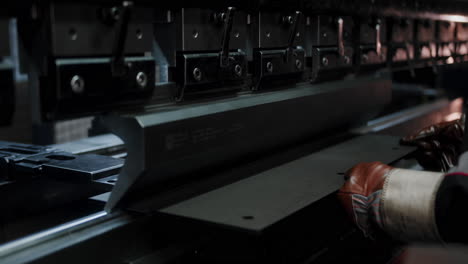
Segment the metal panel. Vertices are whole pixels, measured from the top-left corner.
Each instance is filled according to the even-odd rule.
[[[457,23],[457,27],[456,31],[457,33],[456,40],[461,41],[468,41],[468,23]]]
[[[416,34],[417,38],[416,41],[421,42],[427,42],[434,41],[436,29],[435,28],[435,22],[430,20],[420,20],[415,23],[417,23]]]
[[[234,91],[238,91],[244,84],[247,74],[247,63],[244,52],[229,52],[229,64],[224,67],[220,67],[220,53],[179,54],[177,57],[177,72],[178,76],[177,83],[180,88],[177,96],[180,101],[186,95],[204,94],[213,93],[220,90],[225,92],[229,90]]]
[[[273,48],[284,47],[288,46],[288,42],[292,28],[292,24],[288,22],[288,17],[294,13],[286,14],[276,13],[262,12],[259,14],[258,29],[258,48]],[[299,22],[298,31],[294,43],[295,46],[304,46],[305,19],[303,17]]]
[[[79,56],[102,55],[111,54],[116,38],[115,36],[118,31],[117,23],[107,24],[99,18],[98,13],[103,6],[97,5],[86,5],[74,3],[56,3],[51,11],[52,21],[52,53],[57,56]],[[152,51],[153,35],[152,20],[152,11],[148,8],[135,7],[132,11],[130,22],[128,26],[128,33],[125,45],[125,52],[129,54],[141,54]]]
[[[370,18],[366,19],[364,18],[362,22],[361,21],[360,36],[360,44],[375,44],[377,39],[377,31],[376,27],[377,23],[378,22],[380,26],[380,42],[382,43],[386,43],[386,26],[385,19]]]
[[[359,162],[365,162],[380,161],[384,163],[392,163],[412,152],[415,148],[399,146],[399,137],[375,135],[368,135],[351,140],[269,170],[227,186],[215,190],[161,210],[162,213],[243,229],[249,231],[259,232],[313,203],[336,191],[344,183],[343,176],[344,172]]]
[[[220,50],[221,46],[224,29],[223,23],[216,23],[213,19],[216,13],[214,10],[206,9],[190,9],[186,8],[182,10],[182,33],[182,47],[179,47],[179,51],[195,51]],[[247,13],[238,11],[234,14],[233,26],[230,41],[230,49],[246,49],[247,41]]]
[[[413,40],[413,20],[407,19],[394,19],[393,23],[392,36],[392,41],[397,43],[401,43],[412,42]]]
[[[330,16],[319,15],[311,18],[312,44],[314,46],[338,46],[338,28],[337,21],[338,17]],[[343,40],[345,45],[349,45],[352,44],[352,38],[354,23],[353,19],[350,17],[343,17]]]
[[[129,66],[124,77],[118,78],[112,76],[111,59],[107,58],[69,59],[61,59],[55,60],[55,83],[50,83],[51,87],[41,90],[42,117],[46,120],[67,118],[110,109],[114,106],[133,100],[142,102],[152,95],[152,91],[154,90],[155,78],[154,70],[155,64],[153,57],[125,57],[125,63]]]
[[[439,21],[438,23],[439,41],[442,42],[450,42],[454,40],[455,36],[455,32],[456,24],[455,22],[443,21]]]

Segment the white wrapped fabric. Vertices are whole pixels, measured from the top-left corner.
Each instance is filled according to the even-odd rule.
[[[385,181],[382,194],[381,206],[380,210],[382,218],[383,229],[391,236],[398,240],[416,242],[414,241],[429,242],[442,242],[438,232],[435,219],[435,201],[438,189],[444,177],[443,173],[398,169],[394,169],[389,172]]]

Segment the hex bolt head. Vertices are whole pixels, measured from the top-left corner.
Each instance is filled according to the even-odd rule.
[[[77,94],[80,94],[84,92],[85,84],[84,80],[81,76],[77,75],[76,75],[71,78],[70,85],[73,92]]]
[[[136,82],[139,87],[142,88],[142,89],[146,87],[148,82],[148,78],[146,74],[143,72],[138,72],[136,76]]]
[[[296,58],[295,65],[297,70],[302,70],[303,64],[301,60],[297,59]]]
[[[197,81],[201,81],[202,79],[202,74],[203,76],[201,69],[197,68],[194,68],[193,73],[193,78]]]
[[[266,67],[267,72],[272,73],[273,71],[273,63],[271,62],[267,62]]]
[[[327,57],[323,57],[321,62],[323,66],[327,67],[329,65],[329,61]]]
[[[241,67],[239,64],[235,65],[234,70],[234,71],[236,75],[236,76],[241,77],[242,77],[243,72],[242,65]]]

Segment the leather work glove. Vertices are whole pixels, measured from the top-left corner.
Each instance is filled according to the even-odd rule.
[[[414,146],[419,147],[415,157],[419,163],[425,170],[434,171],[441,171],[446,172],[455,166],[462,151],[464,128],[463,122],[459,119],[454,121],[441,123],[429,126],[420,130],[413,134],[406,137],[402,138],[400,143],[403,145]]]
[[[345,173],[346,182],[338,192],[338,197],[351,219],[366,237],[374,238],[379,230],[400,241],[440,241],[435,219],[435,196],[444,176],[442,173],[397,169],[379,162],[360,163]]]

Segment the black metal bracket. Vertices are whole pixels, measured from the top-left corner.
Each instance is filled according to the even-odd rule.
[[[198,96],[215,94],[239,90],[244,84],[247,74],[247,59],[245,54],[242,50],[230,51],[230,45],[231,37],[236,9],[235,7],[228,7],[226,12],[215,13],[213,17],[214,22],[223,25],[224,29],[221,41],[221,50],[218,52],[209,52],[203,51],[199,53],[189,53],[181,52],[176,55],[177,75],[177,83],[179,88],[176,96],[176,100],[181,101],[188,95]]]
[[[176,60],[177,66],[178,84],[178,91],[176,96],[176,100],[181,101],[188,96],[203,96],[229,92],[238,91],[244,85],[247,74],[247,59],[245,53],[239,50],[234,52],[229,52],[227,57],[230,62],[220,68],[220,54],[215,52],[209,53],[183,53],[177,54]]]
[[[344,48],[343,55],[341,55],[336,47],[319,47],[313,48],[312,53],[312,66],[311,81],[314,82],[325,80],[330,78],[336,78],[336,74],[345,75],[353,65],[351,58],[354,56],[354,49],[348,46]]]
[[[271,86],[277,83],[283,84],[286,83],[296,83],[300,78],[304,71],[305,63],[305,51],[301,47],[297,47],[286,52],[286,55],[284,49],[268,50],[257,50],[254,54],[254,90],[258,90],[264,87],[264,81],[269,85],[266,86]],[[286,56],[290,59],[285,59]]]
[[[290,83],[296,83],[304,71],[306,61],[305,60],[305,52],[303,48],[295,45],[295,42],[298,36],[300,23],[302,18],[302,12],[296,11],[293,16],[287,16],[283,20],[286,24],[290,25],[289,35],[286,49],[273,49],[263,50],[261,49],[254,51],[254,81],[253,90],[259,90],[263,85],[266,81],[269,87],[277,83],[279,84]]]

